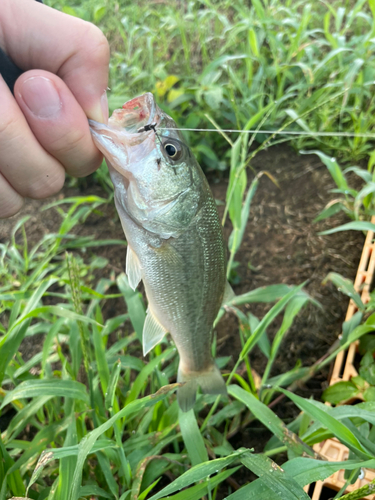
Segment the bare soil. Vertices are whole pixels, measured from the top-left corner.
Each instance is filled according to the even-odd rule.
[[[331,284],[323,285],[322,282],[329,272],[336,272],[354,281],[364,241],[364,235],[356,231],[341,232],[321,237],[319,232],[349,221],[341,214],[330,219],[314,224],[313,220],[334,196],[329,191],[335,187],[325,167],[316,155],[300,156],[288,147],[276,146],[258,155],[251,164],[256,172],[266,170],[278,180],[279,188],[264,175],[253,201],[245,239],[236,257],[240,264],[237,270],[240,282],[232,288],[239,294],[266,285],[281,283],[296,285],[308,280],[305,288],[313,298],[320,302],[322,309],[310,304],[297,317],[282,347],[272,375],[285,372],[301,361],[303,366],[308,366],[325,354],[340,333],[349,299],[344,296]],[[222,322],[218,325],[220,354],[231,353],[236,358],[241,349],[240,341],[234,317],[227,314]],[[303,397],[319,396],[327,380],[328,372],[310,382]],[[266,359],[257,349],[252,356],[252,368],[262,375]],[[263,304],[252,304],[244,308],[261,319],[270,307]],[[226,183],[222,181],[211,186],[216,198],[223,199],[225,195]],[[267,333],[271,340],[280,325],[281,318]],[[228,238],[231,230],[228,223],[224,229]],[[280,416],[287,417],[281,409]]]

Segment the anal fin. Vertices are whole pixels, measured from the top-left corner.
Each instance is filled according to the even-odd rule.
[[[149,308],[148,308],[146,317],[143,329],[143,354],[144,356],[161,341],[167,332],[167,331],[160,323]]]
[[[139,260],[137,256],[130,246],[128,245],[127,249],[126,260],[126,272],[128,279],[129,284],[132,289],[135,290],[142,278],[142,268],[140,264]]]

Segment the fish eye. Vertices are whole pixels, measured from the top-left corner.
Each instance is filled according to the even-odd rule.
[[[180,143],[176,141],[169,139],[168,139],[164,141],[162,145],[164,150],[168,156],[168,157],[174,161],[176,161],[180,159],[183,151]]]

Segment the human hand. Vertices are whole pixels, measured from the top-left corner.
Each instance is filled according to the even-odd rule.
[[[69,16],[32,0],[1,0],[0,21],[0,46],[18,67],[25,71],[16,82],[13,96],[0,74],[0,218],[10,217],[19,211],[23,203],[23,198],[45,198],[58,192],[63,186],[66,173],[78,177],[83,177],[93,172],[100,166],[102,157],[92,141],[87,118],[106,123],[108,116],[106,92],[108,78],[109,50],[107,40],[97,27],[77,18]]]

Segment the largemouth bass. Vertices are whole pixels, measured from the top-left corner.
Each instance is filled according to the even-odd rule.
[[[94,142],[105,156],[114,187],[116,206],[128,244],[126,262],[126,271],[130,285],[134,290],[142,279],[148,300],[148,309],[143,331],[143,351],[145,355],[162,340],[166,332],[170,332],[180,355],[178,382],[186,382],[178,390],[177,397],[181,409],[186,412],[194,406],[198,384],[204,393],[217,394],[226,394],[225,383],[211,355],[211,342],[213,323],[221,306],[226,288],[226,251],[216,205],[203,172],[187,146],[174,121],[157,106],[151,92],[124,103],[122,109],[115,110],[107,125],[89,120]]]

